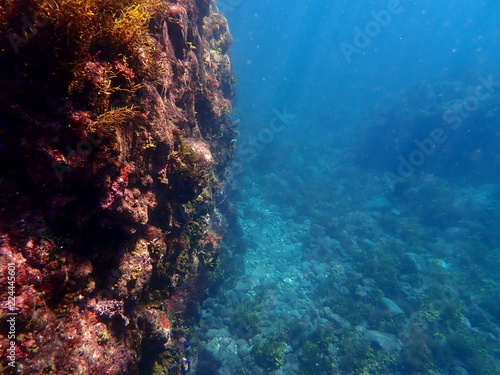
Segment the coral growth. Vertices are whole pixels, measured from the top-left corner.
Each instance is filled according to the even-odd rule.
[[[1,304],[0,327],[8,327],[7,267],[15,268],[16,367],[5,369],[5,373],[90,374],[132,374],[141,373],[181,374],[189,364],[189,349],[176,339],[184,336],[184,319],[192,316],[198,302],[204,296],[217,255],[223,228],[220,210],[215,211],[215,196],[220,196],[226,167],[232,156],[232,140],[235,135],[229,116],[233,85],[230,61],[226,53],[231,39],[224,16],[214,13],[209,2],[189,0],[178,2],[151,0],[7,0],[0,5],[0,203]],[[9,341],[2,328],[0,337],[4,365]]]

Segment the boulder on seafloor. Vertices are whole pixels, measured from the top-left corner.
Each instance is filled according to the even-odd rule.
[[[404,314],[404,311],[394,302],[390,299],[385,297],[381,299],[381,303],[384,308],[392,315],[395,315]]]
[[[427,269],[427,261],[421,256],[417,254],[413,253],[403,253],[401,256],[401,262],[403,266],[403,270],[408,273],[417,272],[425,272]]]
[[[375,343],[379,345],[381,349],[388,353],[397,352],[395,351],[400,351],[403,345],[401,341],[394,335],[373,330],[367,330],[364,336],[363,336],[365,340]]]

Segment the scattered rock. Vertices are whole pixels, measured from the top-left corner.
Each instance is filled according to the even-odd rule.
[[[344,329],[350,328],[351,326],[351,324],[347,320],[343,318],[339,315],[332,312],[332,313],[327,316],[334,321],[338,326]]]
[[[392,315],[395,315],[404,314],[404,311],[395,303],[390,299],[385,297],[381,299],[381,302],[384,308],[389,311]]]
[[[427,269],[427,261],[421,256],[417,254],[413,253],[405,253],[401,255],[401,260],[404,267],[404,271],[408,273],[415,272],[425,272]]]
[[[401,341],[397,339],[395,335],[394,335],[373,330],[367,330],[364,336],[364,339],[369,341],[373,343],[377,343],[384,351],[389,353],[401,350],[402,345],[403,345]]]
[[[378,209],[378,210],[382,209],[384,210],[390,208],[392,204],[391,203],[385,196],[381,195],[375,197],[370,201],[364,204],[363,207],[366,208]]]

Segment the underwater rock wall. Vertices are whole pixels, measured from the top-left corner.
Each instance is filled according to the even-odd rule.
[[[209,0],[183,0],[166,2],[155,0],[8,0],[0,5],[0,305],[1,373],[48,374],[183,374],[190,366],[188,321],[198,316],[198,302],[203,299],[216,262],[219,244],[225,228],[224,174],[231,157],[234,134],[229,117],[234,81],[227,52],[232,41],[226,21]]]

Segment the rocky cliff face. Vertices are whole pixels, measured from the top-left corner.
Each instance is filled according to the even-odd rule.
[[[229,117],[234,84],[227,52],[232,40],[225,19],[208,0],[38,0],[8,0],[0,5],[0,274],[0,340],[2,373],[47,374],[184,374],[196,359],[189,345],[189,328],[212,275],[225,225],[224,173],[231,157],[234,134]]]

